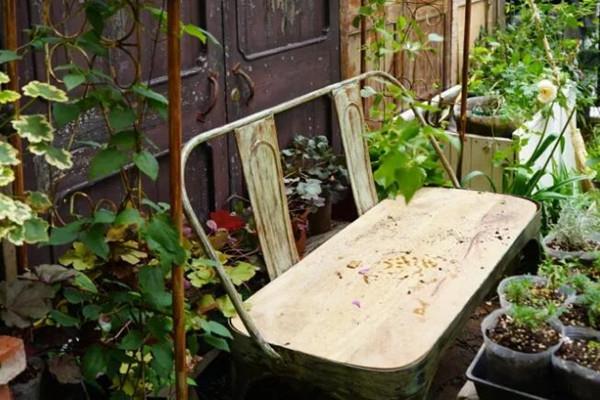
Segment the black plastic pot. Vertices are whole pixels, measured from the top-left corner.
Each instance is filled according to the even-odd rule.
[[[42,379],[45,367],[44,360],[35,357],[28,360],[28,368],[32,368],[35,370],[35,374],[31,379],[26,382],[22,382],[11,384],[10,386],[14,400],[39,400],[41,396]]]
[[[552,357],[553,376],[555,377],[560,393],[564,395],[564,398],[572,400],[598,400],[600,397],[600,373],[582,366],[574,362],[565,360],[557,356],[555,351]],[[566,330],[566,335],[572,339],[589,339],[600,340],[600,332],[593,333],[590,329],[585,329],[571,328]]]
[[[537,387],[531,392],[523,391],[509,387],[496,381],[495,377],[489,373],[484,346],[482,346],[466,372],[467,379],[474,383],[480,400],[558,400],[552,381],[547,382],[545,385]]]
[[[309,230],[311,235],[316,235],[320,234],[325,233],[331,230],[332,224],[332,203],[330,199],[327,199],[323,207],[318,208],[317,211],[308,215]]]
[[[546,385],[550,379],[551,369],[551,358],[552,354],[560,345],[562,341],[543,352],[531,354],[519,352],[505,347],[493,342],[487,335],[487,330],[495,326],[499,318],[507,312],[503,308],[493,312],[482,321],[481,327],[484,338],[485,348],[485,355],[486,361],[490,375],[499,383],[523,391],[529,392],[538,387]],[[554,320],[550,322],[551,326],[562,334],[564,330],[562,324],[558,321]]]

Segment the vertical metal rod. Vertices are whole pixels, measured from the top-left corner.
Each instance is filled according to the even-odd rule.
[[[4,19],[3,24],[6,49],[16,51],[18,47],[18,40],[17,17],[16,0],[3,0],[4,5],[3,14]],[[22,158],[23,148],[20,136],[13,134],[10,139],[11,143],[17,150],[20,163],[14,167],[15,179],[13,183],[13,195],[19,198],[23,198],[25,190],[24,185],[24,176]],[[17,92],[19,91],[19,79],[17,67],[17,61],[8,62],[7,68],[7,72],[10,78],[8,88]],[[27,265],[27,249],[25,245],[17,247],[17,271],[22,271]],[[14,104],[14,114],[18,117],[20,110],[20,104],[17,100]],[[11,266],[5,266],[6,270],[5,272],[7,277],[11,275],[16,275],[15,271],[7,271]]]
[[[180,0],[169,0],[167,7],[168,21],[167,30],[168,84],[169,115],[168,122],[169,127],[170,175],[170,193],[171,215],[178,232],[180,242],[182,238],[182,187],[181,160],[182,138],[181,105],[182,101],[181,94],[181,73],[180,20]],[[172,271],[173,309],[175,346],[176,399],[181,400],[188,400],[187,374],[185,358],[186,350],[186,344],[184,320],[184,297],[183,270],[182,266],[174,265]]]
[[[471,17],[471,0],[466,0],[465,7],[464,32],[462,63],[461,88],[461,101],[460,124],[459,134],[461,147],[460,148],[456,175],[460,181],[462,178],[462,170],[464,154],[464,148],[466,141],[467,108],[468,84],[469,61],[470,41]]]

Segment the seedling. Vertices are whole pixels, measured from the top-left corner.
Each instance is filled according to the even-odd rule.
[[[506,285],[505,290],[506,298],[512,303],[516,304],[520,304],[524,302],[529,299],[531,295],[531,291],[534,287],[534,283],[528,279],[517,279],[512,281]]]
[[[590,196],[583,195],[571,198],[563,203],[559,219],[551,228],[551,232],[554,236],[554,244],[559,246],[562,250],[571,251],[596,251],[599,245],[593,241],[594,235],[600,232],[600,213],[595,199]]]
[[[587,314],[590,326],[597,326],[600,322],[600,285],[590,285],[584,293],[583,296],[583,303],[587,310]]]
[[[527,306],[513,305],[509,310],[507,314],[510,316],[516,326],[529,329],[535,331],[540,329],[547,324],[550,319],[559,315],[562,309],[549,302],[545,307],[541,308]]]
[[[549,258],[544,260],[541,264],[539,268],[539,275],[545,277],[547,280],[547,287],[553,289],[557,289],[565,284],[568,280],[569,272],[575,264],[568,262],[555,261]]]

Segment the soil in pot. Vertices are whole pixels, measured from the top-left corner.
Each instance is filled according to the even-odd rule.
[[[484,336],[486,360],[490,376],[494,376],[494,381],[512,388],[525,391],[531,391],[545,385],[550,377],[551,354],[560,346],[562,339],[562,326],[557,320],[538,325],[535,329],[516,324],[513,318],[508,316],[504,310],[497,310],[488,316],[482,323],[482,329]]]
[[[597,259],[600,249],[600,240],[596,237],[588,239],[587,244],[584,249],[581,246],[575,247],[568,245],[557,239],[553,234],[550,234],[545,237],[542,243],[545,253],[552,258],[562,260],[577,260],[587,264],[592,263]]]
[[[565,327],[586,328],[591,328],[595,330],[600,330],[600,322],[592,324],[588,316],[588,312],[585,305],[575,302],[567,305],[565,311],[561,314],[559,318],[562,323]]]
[[[567,398],[573,400],[597,400],[600,395],[600,333],[595,334],[591,334],[573,331],[554,354],[552,359],[553,371],[563,395]]]

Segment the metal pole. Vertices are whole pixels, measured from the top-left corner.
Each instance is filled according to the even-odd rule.
[[[181,159],[182,137],[181,106],[182,99],[181,92],[181,73],[180,22],[180,0],[169,0],[167,7],[168,21],[167,30],[168,84],[169,116],[168,120],[169,130],[169,143],[170,193],[171,215],[179,235],[179,240],[182,241],[182,188]],[[176,398],[180,400],[188,400],[187,373],[185,356],[186,352],[186,344],[184,320],[184,298],[183,267],[175,264],[172,268],[173,309],[175,348]]]
[[[4,0],[4,4],[3,15],[4,19],[3,24],[6,49],[16,51],[18,47],[17,12],[16,5],[16,0]],[[20,163],[14,167],[15,179],[13,183],[13,193],[15,197],[23,199],[25,190],[24,185],[24,176],[22,158],[22,142],[20,136],[13,134],[10,138],[10,142],[17,150]],[[27,266],[27,250],[25,245],[17,247],[17,271],[10,271],[9,270],[10,266],[5,266],[5,273],[7,278],[13,278],[16,272],[21,271]],[[19,92],[19,78],[17,68],[17,61],[8,62],[7,68],[7,72],[10,78],[8,89]],[[18,117],[20,110],[20,104],[17,100],[14,104],[14,114]]]
[[[464,148],[466,140],[467,108],[468,84],[469,61],[470,39],[471,17],[471,0],[466,0],[465,6],[464,35],[462,61],[461,90],[461,99],[460,126],[459,132],[460,142],[460,149],[456,175],[460,181],[462,177],[462,170],[464,154]]]

